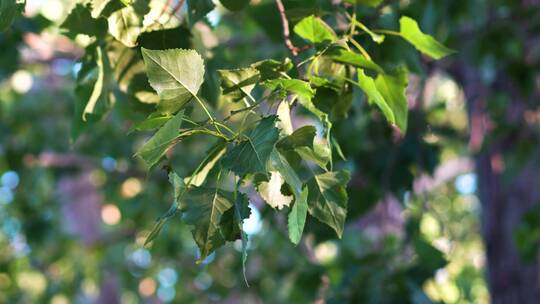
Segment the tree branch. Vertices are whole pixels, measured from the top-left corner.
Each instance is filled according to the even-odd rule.
[[[299,49],[295,47],[290,39],[289,23],[285,12],[285,8],[283,4],[282,0],[275,0],[279,13],[280,13],[281,21],[283,29],[284,42],[286,47],[290,50],[293,56],[297,56],[299,51]]]

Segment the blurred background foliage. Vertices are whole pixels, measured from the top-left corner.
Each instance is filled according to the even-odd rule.
[[[349,211],[343,239],[338,240],[329,228],[309,219],[302,243],[295,248],[286,237],[285,220],[254,195],[251,200],[252,214],[243,229],[249,234],[249,254],[246,273],[248,287],[242,275],[241,244],[227,245],[197,265],[197,248],[186,225],[172,219],[150,248],[141,246],[156,218],[168,209],[174,197],[164,169],[147,172],[142,162],[132,156],[151,134],[129,132],[132,125],[146,117],[150,106],[116,90],[114,108],[98,123],[86,124],[77,131],[73,116],[77,102],[74,84],[89,37],[80,34],[71,42],[59,27],[75,4],[69,0],[27,0],[24,15],[15,19],[11,28],[0,34],[0,303],[426,303],[489,303],[490,297],[486,281],[486,256],[480,228],[481,203],[477,194],[478,179],[473,158],[488,144],[503,136],[518,136],[517,144],[504,153],[506,179],[510,179],[530,159],[538,139],[539,113],[534,102],[525,106],[528,119],[519,122],[534,126],[535,136],[519,135],[521,124],[494,124],[479,145],[472,133],[470,107],[455,65],[464,64],[479,68],[480,81],[488,86],[499,81],[496,77],[501,69],[516,87],[488,91],[485,107],[494,121],[505,115],[514,95],[537,95],[538,41],[530,42],[527,31],[538,31],[539,19],[535,1],[402,0],[381,2],[377,7],[359,6],[359,19],[374,28],[395,28],[401,14],[418,19],[421,28],[460,52],[456,56],[435,64],[399,40],[389,36],[383,45],[367,49],[380,64],[404,61],[412,72],[408,92],[410,113],[408,131],[404,138],[396,138],[383,118],[355,92],[349,116],[335,124],[335,131],[347,160],[343,166],[354,172],[349,188]],[[172,18],[179,26],[173,45],[196,48],[205,58],[208,75],[202,94],[208,100],[216,100],[219,93],[216,69],[242,67],[266,58],[282,59],[289,55],[283,44],[281,24],[274,1],[255,0],[242,12],[231,12],[218,4],[206,17],[191,25],[184,9],[166,11],[162,18]],[[181,143],[167,156],[176,171],[186,176],[209,147],[208,141],[188,140]],[[341,1],[319,0],[284,0],[292,24],[309,14],[329,15]],[[519,226],[517,241],[524,255],[535,258],[539,240],[537,211]],[[174,8],[179,1],[154,1],[157,8]],[[331,17],[328,21],[339,29],[340,19]],[[80,132],[79,139],[72,141],[73,132]],[[299,112],[295,120],[306,119]]]

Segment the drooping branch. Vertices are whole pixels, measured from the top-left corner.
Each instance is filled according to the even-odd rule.
[[[290,39],[289,23],[285,12],[285,8],[283,4],[282,0],[275,0],[279,13],[280,13],[281,21],[283,29],[284,42],[286,47],[290,50],[293,56],[297,56],[299,51],[299,49],[295,47]]]

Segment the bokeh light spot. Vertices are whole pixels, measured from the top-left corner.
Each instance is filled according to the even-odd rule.
[[[249,235],[254,235],[260,232],[260,231],[262,227],[261,215],[259,211],[254,205],[250,204],[249,207],[251,209],[251,213],[248,219],[244,220],[243,225],[243,231]]]
[[[12,75],[10,82],[13,89],[14,90],[18,93],[23,94],[28,92],[32,87],[33,83],[33,79],[31,74],[27,71],[23,70],[19,70]]]
[[[133,178],[128,178],[121,186],[121,193],[124,198],[132,198],[139,194],[142,190],[142,184],[140,180],[132,177]]]
[[[107,204],[102,207],[101,212],[101,217],[104,223],[108,224],[109,225],[115,225],[119,223],[121,219],[121,213],[117,206],[116,206],[112,204]]]
[[[2,185],[3,186],[13,190],[17,187],[20,181],[19,179],[19,175],[14,171],[7,171],[1,176],[0,181]]]
[[[338,247],[335,243],[331,241],[327,241],[319,244],[315,247],[315,257],[319,263],[324,264],[328,264],[332,262],[336,259],[338,251]]]
[[[146,278],[139,282],[138,289],[140,294],[145,297],[149,297],[155,293],[156,287],[156,283],[154,279],[150,278]]]
[[[45,277],[41,273],[32,271],[27,272],[22,272],[18,275],[16,280],[18,287],[36,296],[41,294],[45,291],[47,284]]]
[[[460,193],[465,195],[469,194],[473,194],[476,190],[477,186],[477,180],[476,175],[472,173],[468,173],[457,177],[455,183],[456,190]]]
[[[171,268],[164,268],[159,272],[157,277],[159,282],[161,286],[170,287],[175,285],[173,284],[176,284],[178,278],[177,274],[175,270]]]
[[[168,302],[172,301],[175,297],[176,293],[174,288],[172,287],[167,287],[161,286],[158,290],[158,296],[160,300],[164,302]]]

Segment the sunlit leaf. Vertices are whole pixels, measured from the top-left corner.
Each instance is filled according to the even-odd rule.
[[[289,238],[294,244],[298,244],[302,236],[307,214],[308,204],[307,200],[308,194],[308,188],[303,186],[302,182],[294,170],[286,160],[275,148],[271,153],[270,161],[272,169],[280,173],[283,179],[290,187],[294,195],[294,203],[288,217],[288,224]]]
[[[294,32],[299,36],[312,43],[316,44],[332,42],[336,41],[337,37],[332,28],[319,18],[312,15],[303,19],[294,26]]]
[[[373,41],[379,44],[383,43],[385,39],[385,36],[380,34],[378,34],[372,31],[366,26],[362,23],[355,19],[353,19],[352,22],[354,22],[357,27],[361,29],[369,35]]]
[[[309,83],[305,81],[297,79],[283,79],[279,79],[269,80],[264,83],[265,86],[273,90],[280,89],[290,94],[294,94],[300,98],[310,100],[314,97],[315,92],[311,87]]]
[[[408,111],[408,106],[406,92],[408,81],[408,73],[406,69],[400,69],[395,75],[383,74],[379,74],[375,80],[375,84],[378,90],[385,100],[391,109],[394,116],[396,124],[403,134],[407,131]]]
[[[431,36],[423,33],[419,27],[417,22],[413,19],[405,16],[400,18],[400,32],[403,38],[416,47],[420,51],[425,54],[435,59],[440,59],[452,54],[456,52],[448,48],[436,40]]]
[[[226,149],[226,142],[220,141],[215,145],[207,152],[205,157],[197,169],[192,176],[185,178],[185,183],[189,185],[200,186],[204,183],[210,171],[214,168],[216,164],[222,157],[225,153]]]
[[[267,182],[261,182],[258,187],[258,191],[262,198],[273,208],[277,209],[281,209],[290,205],[294,198],[291,196],[284,195],[281,191],[284,181],[280,173],[276,171],[270,171],[270,180]]]
[[[369,76],[368,77],[362,69],[358,69],[358,85],[366,95],[368,97],[369,101],[375,103],[381,110],[388,121],[392,124],[396,124],[395,116],[392,110],[385,99],[381,94],[378,89],[375,83],[375,80]]]
[[[341,239],[343,232],[347,211],[347,201],[348,199],[346,189],[347,184],[350,178],[350,174],[345,171],[338,171],[336,172],[329,172],[317,175],[308,181],[309,193],[308,199],[309,205],[309,213],[320,221],[330,226],[337,234]]]
[[[293,129],[291,115],[290,102],[286,99],[284,99],[280,104],[277,109],[276,114],[277,115],[279,119],[278,124],[282,133],[286,135],[289,135],[293,133]]]
[[[194,50],[173,49],[165,50],[149,50],[142,47],[142,52],[149,80],[151,85],[157,92],[161,99],[157,109],[164,113],[173,113],[181,109],[194,96],[196,96],[204,80],[204,62],[200,55]]]
[[[134,6],[127,6],[111,14],[108,20],[109,33],[115,38],[122,43],[128,47],[135,47],[137,44],[137,40],[139,36],[142,31],[142,19],[136,12]]]
[[[221,80],[222,96],[226,101],[231,102],[236,102],[240,101],[249,96],[251,101],[254,97],[251,97],[251,92],[254,88],[260,78],[259,72],[253,68],[244,68],[246,69],[226,70],[218,70]]]
[[[325,53],[329,56],[334,60],[338,62],[352,65],[356,67],[370,69],[378,72],[382,72],[383,70],[382,68],[370,59],[367,58],[360,54],[341,48],[335,48]]]
[[[89,98],[84,108],[83,113],[83,119],[85,121],[88,114],[100,113],[100,114],[105,112],[108,106],[109,90],[109,73],[110,67],[107,55],[101,47],[96,47],[96,54],[97,77],[92,93]]]

